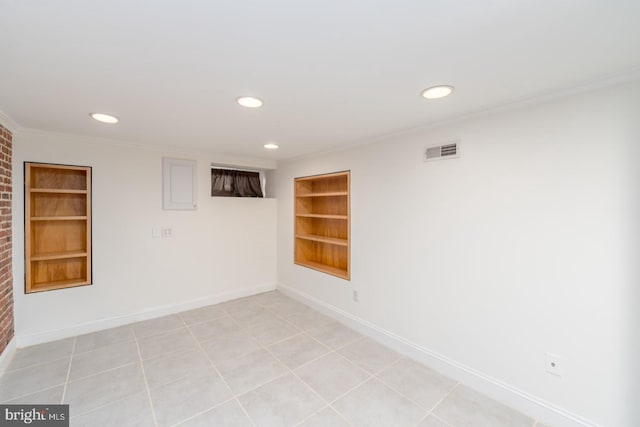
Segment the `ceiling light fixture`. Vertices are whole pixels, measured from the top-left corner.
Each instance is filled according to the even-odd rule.
[[[119,119],[116,117],[108,114],[100,113],[92,113],[88,114],[94,119],[101,122],[110,124],[114,124],[119,122]]]
[[[239,105],[249,108],[258,108],[262,106],[264,102],[260,99],[255,97],[247,96],[241,96],[243,97],[238,97],[236,100]]]
[[[449,95],[454,91],[454,87],[449,85],[439,85],[437,86],[430,87],[422,91],[421,96],[427,99],[436,99],[445,97]]]
[[[279,145],[278,145],[274,143],[268,143],[263,145],[265,149],[274,150],[279,148]]]

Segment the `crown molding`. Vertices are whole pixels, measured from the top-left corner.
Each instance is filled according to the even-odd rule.
[[[136,149],[156,152],[161,154],[186,158],[195,157],[206,157],[213,163],[220,164],[222,163],[232,165],[236,167],[249,167],[267,170],[277,169],[275,160],[234,154],[210,151],[205,149],[188,146],[183,147],[167,145],[143,143],[134,141],[76,134],[62,132],[21,127],[17,132],[13,132],[14,136],[18,133],[21,137],[53,140],[52,139],[81,144],[91,144],[124,148]]]
[[[24,128],[0,109],[0,125],[1,125],[6,128],[13,133],[19,131]]]
[[[392,141],[400,137],[411,136],[424,132],[443,128],[447,126],[470,121],[481,118],[544,104],[550,102],[584,94],[602,89],[640,80],[640,66],[620,72],[609,74],[569,87],[514,100],[507,102],[447,118],[426,123],[408,128],[400,129],[362,140],[358,140],[330,148],[279,160],[277,165],[284,165],[290,162],[311,159],[321,156],[365,146]]]

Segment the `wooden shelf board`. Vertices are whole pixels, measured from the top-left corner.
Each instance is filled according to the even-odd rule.
[[[296,234],[296,238],[308,240],[318,242],[341,246],[348,246],[348,243],[347,239],[337,238],[318,235],[308,235]]]
[[[87,190],[65,189],[60,189],[38,188],[33,188],[29,190],[32,193],[42,193],[65,194],[87,194]]]
[[[348,192],[344,191],[345,192],[335,192],[315,193],[309,193],[297,194],[296,197],[327,197],[344,196],[348,196]]]
[[[297,217],[319,218],[330,219],[340,219],[344,220],[348,219],[348,215],[339,215],[319,214],[296,214]]]
[[[344,177],[348,176],[349,172],[347,171],[341,171],[343,172],[337,172],[328,174],[314,175],[305,177],[301,177],[295,179],[299,182],[302,181],[318,181],[330,179],[337,177]]]
[[[33,284],[29,291],[30,293],[58,289],[87,285],[91,284],[91,282],[85,279],[73,279],[69,280],[65,280],[50,282],[39,284]]]
[[[86,257],[88,252],[84,251],[72,251],[70,252],[58,252],[38,255],[38,253],[30,257],[30,261],[41,261],[59,259],[64,259]]]
[[[313,269],[322,272],[339,277],[343,279],[350,280],[350,277],[348,271],[338,268],[329,266],[319,263],[311,261],[295,261],[295,264]]]
[[[86,220],[88,216],[43,216],[41,217],[31,217],[32,222],[33,221],[55,221],[76,220]]]

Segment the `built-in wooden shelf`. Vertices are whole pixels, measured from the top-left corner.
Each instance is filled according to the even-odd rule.
[[[63,189],[37,188],[33,188],[32,190],[31,188],[31,193],[42,193],[63,194],[87,194],[87,190],[77,190]]]
[[[30,257],[32,261],[38,261],[60,259],[73,258],[86,257],[88,252],[84,251],[78,251],[74,252],[70,251],[68,252],[60,252],[44,254],[36,254]]]
[[[346,239],[316,235],[296,235],[296,238],[319,242],[336,245],[341,246],[348,246],[348,240]]]
[[[51,281],[44,284],[39,284],[34,286],[32,292],[37,292],[68,288],[73,287],[89,285],[92,283],[87,280],[59,280],[57,281]]]
[[[350,280],[349,270],[330,266],[323,263],[306,260],[308,261],[298,262],[297,264],[319,271],[325,273],[345,279]]]
[[[25,292],[29,293],[87,285],[92,283],[91,224],[91,167],[48,164],[25,162]]]
[[[350,184],[350,171],[329,174],[295,178],[295,236],[294,263],[345,279],[350,281],[350,196],[349,192]]]
[[[342,215],[320,214],[296,214],[297,217],[317,218],[328,219],[332,219],[347,220],[349,219],[348,215]]]
[[[82,220],[86,220],[88,216],[44,216],[42,217],[31,217],[31,221],[65,221]]]
[[[344,191],[346,192],[333,192],[317,193],[313,193],[301,194],[296,197],[327,197],[344,196],[348,196],[348,192]]]

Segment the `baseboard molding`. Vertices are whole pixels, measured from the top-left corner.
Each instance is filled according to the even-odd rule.
[[[9,342],[2,353],[0,355],[0,374],[4,372],[7,368],[12,359],[16,349],[16,340],[14,336]]]
[[[481,372],[395,334],[381,327],[282,283],[277,283],[277,289],[287,295],[299,301],[308,305],[367,336],[372,338],[403,354],[428,366],[460,382],[544,423],[557,427],[603,427],[598,424],[588,420]]]
[[[275,282],[239,290],[215,294],[202,298],[151,308],[125,315],[101,319],[64,328],[45,331],[33,334],[19,335],[14,336],[15,347],[20,348],[98,331],[176,313],[253,295],[277,289]]]

